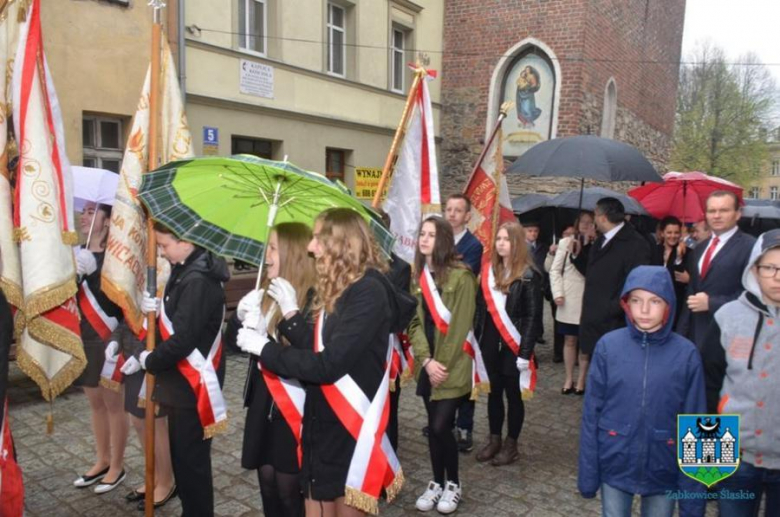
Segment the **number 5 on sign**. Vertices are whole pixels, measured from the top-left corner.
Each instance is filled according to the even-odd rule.
[[[219,131],[217,127],[213,127],[203,126],[203,145],[213,145],[215,146],[219,144]]]

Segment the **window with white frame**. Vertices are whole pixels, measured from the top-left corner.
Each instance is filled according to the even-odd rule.
[[[123,157],[123,119],[94,116],[84,116],[82,128],[83,166],[105,169],[119,173]]]
[[[758,199],[760,195],[760,188],[756,186],[753,186],[750,191],[750,198],[754,199]]]
[[[772,168],[771,175],[774,176],[780,176],[780,160],[776,160],[772,162]]]
[[[778,188],[777,186],[773,186],[771,187],[770,188],[770,199],[772,200],[776,200],[780,199],[778,195]]]
[[[238,0],[239,4],[239,46],[241,49],[248,50],[265,55],[266,51],[267,25],[267,0]]]
[[[344,77],[346,73],[346,9],[338,5],[332,3],[328,3],[327,30],[327,73]]]
[[[400,93],[404,93],[405,87],[405,75],[406,71],[405,60],[405,53],[406,47],[405,43],[407,35],[405,31],[395,26],[392,28],[391,41],[391,90]]]

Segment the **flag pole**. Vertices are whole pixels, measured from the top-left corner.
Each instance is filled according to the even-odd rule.
[[[487,153],[501,126],[503,121],[506,117],[509,110],[514,106],[514,102],[510,101],[507,101],[500,106],[499,115],[488,140],[485,144],[479,156],[465,185],[463,192],[465,193],[476,172],[481,165]]]
[[[157,168],[158,150],[159,87],[161,71],[160,61],[162,30],[162,9],[165,5],[162,0],[152,0],[149,5],[153,7],[153,13],[150,84],[148,143],[148,154],[147,173]],[[145,438],[145,517],[154,516],[155,454],[155,404],[152,400],[155,378],[146,371]],[[157,258],[156,241],[151,214],[147,213],[147,247],[146,251],[147,273],[147,284],[146,289],[152,296],[156,296],[157,288],[157,279],[156,270]],[[149,312],[147,317],[146,350],[153,351],[155,347],[156,331],[156,312]]]
[[[422,79],[428,72],[418,63],[416,68],[414,77],[402,115],[401,120],[396,130],[393,141],[385,162],[378,186],[377,190],[372,201],[372,208],[379,208],[382,196],[385,186],[391,175],[396,162],[398,149],[405,135],[407,122],[411,112],[411,107],[416,95]]]

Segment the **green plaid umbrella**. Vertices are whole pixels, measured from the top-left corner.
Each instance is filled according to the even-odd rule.
[[[393,236],[382,225],[378,215],[351,196],[349,190],[319,174],[303,170],[287,162],[278,162],[245,155],[229,157],[206,157],[172,162],[144,176],[138,196],[150,212],[153,218],[172,230],[179,238],[199,245],[219,255],[231,257],[259,266],[263,265],[267,238],[272,225],[285,222],[299,222],[312,226],[315,218],[324,210],[332,207],[350,208],[360,213],[368,223],[381,248],[389,255],[393,245]]]

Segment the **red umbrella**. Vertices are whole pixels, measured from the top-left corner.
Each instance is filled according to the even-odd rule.
[[[732,182],[700,172],[669,172],[663,176],[664,182],[644,185],[628,191],[629,195],[639,201],[649,214],[658,219],[668,216],[675,216],[684,222],[696,222],[704,219],[706,199],[712,192],[720,190],[730,191],[737,195],[740,205],[744,204],[742,198],[743,188]]]

